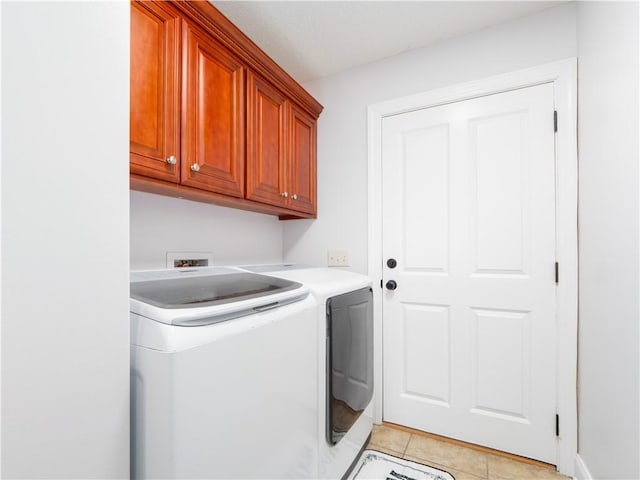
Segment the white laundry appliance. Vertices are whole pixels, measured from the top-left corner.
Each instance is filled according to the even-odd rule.
[[[318,304],[307,287],[299,282],[228,268],[200,268],[131,273],[131,303],[132,479],[215,479],[318,478],[318,394]]]
[[[373,394],[373,297],[371,280],[363,275],[333,268],[312,268],[293,265],[265,265],[259,266],[240,267],[249,271],[263,273],[303,284],[308,288],[318,304],[317,336],[318,340],[319,415],[318,420],[318,449],[319,455],[318,478],[340,479],[346,477],[366,445],[371,434],[372,422],[371,402]]]

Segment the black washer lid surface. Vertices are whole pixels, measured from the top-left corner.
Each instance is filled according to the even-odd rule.
[[[226,304],[294,290],[302,286],[302,284],[288,280],[252,273],[241,273],[227,274],[134,282],[130,283],[130,297],[137,300],[164,309],[193,308]]]

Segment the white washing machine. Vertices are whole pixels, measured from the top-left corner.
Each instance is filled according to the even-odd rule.
[[[300,283],[230,268],[206,268],[131,273],[131,306],[132,478],[211,479],[318,478],[318,459],[318,305],[308,288]]]
[[[300,267],[295,265],[265,265],[259,266],[240,267],[253,272],[259,272],[300,283],[308,287],[318,304],[318,368],[319,388],[318,447],[319,455],[318,478],[340,479],[346,477],[368,441],[372,428],[371,402],[373,394],[373,305],[372,282],[367,276],[337,269]]]

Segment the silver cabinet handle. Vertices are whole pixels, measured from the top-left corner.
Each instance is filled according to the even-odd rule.
[[[191,170],[195,172],[199,172],[200,168],[199,164],[195,163],[191,165]]]
[[[284,191],[286,192],[282,192],[281,195],[283,198],[287,198],[288,196],[288,192]]]
[[[177,163],[177,159],[176,156],[172,155],[167,158],[166,162],[171,165],[175,165]]]
[[[296,200],[298,198],[297,194],[294,194],[291,196],[292,200]]]

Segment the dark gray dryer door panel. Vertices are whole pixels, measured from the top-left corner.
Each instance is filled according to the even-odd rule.
[[[365,288],[330,298],[327,302],[327,408],[326,437],[329,444],[336,444],[348,431],[371,401],[373,393],[373,296],[371,288]]]

